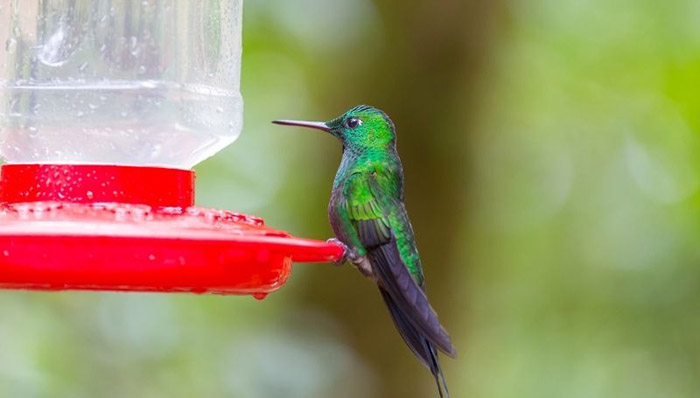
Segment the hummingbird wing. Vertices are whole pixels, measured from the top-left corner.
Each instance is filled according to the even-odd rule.
[[[449,394],[446,381],[438,360],[438,355],[433,345],[416,330],[409,321],[407,321],[401,310],[397,307],[394,301],[386,290],[380,286],[379,290],[388,308],[395,325],[403,339],[414,354],[421,362],[425,366],[429,369],[435,378],[439,393],[441,398],[448,398]]]
[[[427,365],[432,361],[429,348],[423,344],[423,338],[449,356],[455,356],[456,352],[448,334],[439,322],[437,315],[430,305],[423,288],[423,277],[410,223],[404,206],[400,199],[399,185],[396,177],[390,173],[373,171],[369,173],[356,173],[349,178],[346,185],[346,201],[347,211],[362,245],[365,249],[381,288],[387,293],[384,297],[403,338],[415,354]]]

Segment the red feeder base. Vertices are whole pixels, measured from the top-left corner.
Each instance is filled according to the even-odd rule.
[[[89,290],[234,294],[251,294],[259,299],[282,286],[290,275],[292,262],[334,262],[342,257],[343,248],[335,244],[291,237],[288,233],[266,227],[262,219],[220,210],[193,207],[194,191],[194,172],[163,168],[93,165],[4,165],[0,169],[0,288],[42,290]]]

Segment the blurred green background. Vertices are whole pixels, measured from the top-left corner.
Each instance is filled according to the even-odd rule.
[[[324,239],[332,235],[325,215],[330,186],[340,155],[340,144],[320,133],[272,126],[272,118],[330,119],[354,104],[368,103],[385,109],[396,122],[406,175],[407,202],[423,258],[430,298],[460,351],[458,360],[442,359],[453,397],[688,397],[700,395],[700,321],[696,305],[700,297],[700,217],[700,3],[696,1],[596,0],[525,1],[256,0],[245,3],[242,90],[246,101],[244,133],[236,143],[198,167],[198,204],[260,215],[271,225],[302,236]],[[0,296],[0,396],[171,397],[426,397],[436,395],[431,374],[414,359],[397,334],[374,287],[350,267],[297,265],[286,287],[261,302],[247,297],[202,297],[179,295],[3,292]]]

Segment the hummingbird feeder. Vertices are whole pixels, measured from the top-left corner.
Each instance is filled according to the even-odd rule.
[[[260,298],[284,285],[291,271],[292,262],[324,262],[340,260],[344,249],[337,244],[299,238],[265,225],[261,218],[232,212],[194,207],[194,172],[190,168],[237,139],[242,126],[242,99],[239,92],[241,41],[241,0],[223,0],[214,2],[153,0],[138,1],[80,0],[69,2],[58,0],[0,1],[0,104],[0,154],[6,162],[0,169],[0,289],[133,291],[250,294]]]

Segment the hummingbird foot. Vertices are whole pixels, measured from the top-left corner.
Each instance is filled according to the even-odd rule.
[[[355,253],[351,253],[351,251],[349,247],[342,242],[336,238],[331,238],[326,241],[326,242],[336,244],[341,246],[344,250],[343,249],[343,254],[340,260],[336,261],[332,263],[337,266],[341,266],[345,264],[348,260],[352,261],[353,255]]]
[[[350,260],[357,269],[366,277],[376,282],[377,279],[372,268],[372,266],[368,258],[363,256],[356,256],[354,260]]]
[[[333,263],[337,266],[340,266],[349,261],[366,277],[376,281],[376,275],[375,277],[370,261],[364,256],[360,256],[355,248],[351,248],[336,238],[329,238],[326,242],[340,245],[344,248],[343,257],[338,261]]]

